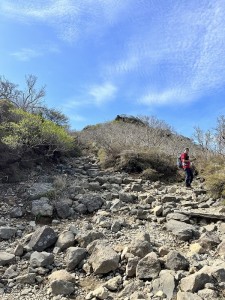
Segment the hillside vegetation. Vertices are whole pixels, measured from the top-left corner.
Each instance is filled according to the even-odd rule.
[[[84,154],[93,154],[97,157],[102,168],[111,168],[117,171],[125,171],[153,181],[159,180],[174,181],[183,179],[184,173],[176,168],[176,160],[185,147],[190,147],[191,155],[197,158],[194,167],[196,172],[206,184],[213,197],[225,197],[225,162],[224,158],[225,150],[225,116],[218,117],[216,128],[205,132],[198,127],[195,128],[194,141],[175,132],[171,126],[153,116],[133,116],[119,115],[112,121],[89,126],[78,132],[70,132],[67,116],[53,108],[48,108],[44,103],[45,87],[37,88],[37,78],[33,75],[27,75],[25,79],[25,89],[21,90],[18,86],[0,76],[0,151],[1,155],[0,166],[2,178],[7,174],[7,180],[19,180],[19,171],[24,168],[30,168],[45,161],[52,162],[58,162],[65,156]]]

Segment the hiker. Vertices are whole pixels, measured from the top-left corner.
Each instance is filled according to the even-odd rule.
[[[193,180],[193,172],[191,166],[191,160],[189,158],[189,148],[185,148],[183,153],[181,155],[182,166],[184,170],[186,175],[185,179],[185,183],[187,188],[191,188],[191,184]],[[194,158],[193,160],[195,160]]]

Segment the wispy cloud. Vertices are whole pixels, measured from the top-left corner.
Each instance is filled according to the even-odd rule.
[[[64,101],[63,107],[63,111],[64,110],[69,112],[72,109],[78,109],[86,107],[93,107],[95,106],[100,107],[107,104],[108,103],[114,99],[117,93],[118,89],[115,85],[109,82],[106,82],[100,85],[91,85],[85,88],[79,96],[76,96]]]
[[[97,105],[101,105],[110,101],[115,97],[117,90],[116,86],[112,84],[107,82],[102,85],[95,85],[90,87],[89,94],[91,97],[91,101]]]
[[[77,1],[69,0],[54,0],[38,1],[30,0],[32,1],[19,0],[15,2],[14,0],[2,0],[0,4],[0,15],[2,15],[20,20],[25,22],[30,21],[38,21],[52,26],[56,31],[59,37],[64,40],[70,42],[75,40],[80,37],[84,37],[84,33],[86,34],[92,32],[100,31],[106,27],[113,25],[120,16],[121,18],[121,13],[125,10],[130,0],[123,0],[123,2],[116,0],[75,0]]]
[[[38,47],[32,48],[23,48],[17,51],[11,53],[10,55],[16,58],[17,60],[22,61],[29,61],[32,59],[37,58],[43,56],[48,53],[60,53],[60,51],[57,47],[49,45],[47,47],[47,45],[45,46]]]
[[[11,53],[11,57],[12,56],[21,61],[28,61],[32,59],[33,58],[38,57],[44,55],[41,52],[33,49],[26,48],[22,48],[21,50]]]
[[[134,31],[127,41],[127,45],[119,59],[111,64],[103,67],[105,73],[114,78],[128,77],[131,73],[138,83],[141,79],[144,84],[138,100],[139,103],[143,103],[147,105],[160,104],[172,104],[178,102],[188,102],[192,101],[214,89],[224,86],[225,82],[225,58],[224,54],[225,44],[225,21],[224,17],[225,11],[225,2],[221,0],[215,1],[200,2],[192,1],[180,3],[176,5],[169,5],[164,8],[156,1],[152,1],[149,13],[151,17],[146,24],[139,23],[141,30]]]

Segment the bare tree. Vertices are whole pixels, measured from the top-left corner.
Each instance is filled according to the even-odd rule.
[[[26,90],[21,93],[21,97],[19,103],[20,108],[21,108],[27,111],[33,111],[38,108],[40,108],[43,104],[42,102],[45,95],[45,86],[40,88],[41,89],[36,89],[37,77],[33,75],[29,75],[27,76],[26,77]]]
[[[13,104],[17,106],[17,104],[18,100],[21,95],[21,91],[17,89],[18,85],[15,84],[6,79],[2,76],[0,76],[0,99],[3,100],[8,100],[13,103]]]
[[[37,83],[37,77],[33,75],[28,75],[24,78],[26,78],[26,87],[24,91],[19,90],[17,85],[11,82],[3,77],[0,77],[0,99],[4,99],[9,101],[13,104],[18,108],[22,108],[23,110],[32,112],[39,108],[43,106],[43,102],[42,102],[45,95],[45,86],[37,89],[36,87]]]
[[[217,120],[217,126],[215,130],[217,132],[215,133],[217,145],[217,150],[219,154],[225,154],[225,118],[223,114],[222,116],[218,117]]]

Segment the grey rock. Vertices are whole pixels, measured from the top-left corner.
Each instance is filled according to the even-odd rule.
[[[16,228],[10,227],[8,226],[4,226],[6,227],[0,227],[0,239],[4,240],[8,240],[14,237],[15,237],[16,231],[17,231]]]
[[[178,252],[174,250],[172,250],[167,254],[165,266],[169,269],[177,271],[180,270],[188,270],[189,266],[189,263],[187,259],[182,255]]]
[[[6,270],[3,275],[4,279],[5,278],[11,279],[14,278],[18,276],[19,272],[17,269],[16,265],[13,265],[8,268]]]
[[[135,257],[133,258],[129,258],[126,266],[126,274],[129,278],[130,277],[136,276],[136,268],[138,263],[140,259],[139,257]]]
[[[135,203],[137,199],[137,196],[133,194],[123,193],[125,192],[121,192],[120,191],[119,196],[120,201],[127,203]]]
[[[198,232],[194,226],[186,223],[174,220],[169,220],[166,225],[166,228],[179,238],[180,240],[187,241],[191,239],[192,239],[198,235]]]
[[[60,234],[56,243],[56,247],[57,247],[61,250],[59,251],[63,251],[68,248],[74,245],[75,239],[75,238],[74,234],[70,231],[65,231]]]
[[[101,243],[97,244],[96,245],[89,259],[89,263],[91,264],[95,274],[105,274],[111,271],[113,271],[117,269],[119,265],[120,256],[108,245],[100,244]]]
[[[18,276],[15,278],[16,282],[20,283],[21,284],[33,284],[35,283],[36,275],[35,273],[29,273],[24,275]]]
[[[163,203],[172,202],[176,202],[176,203],[180,201],[180,199],[174,196],[170,195],[165,195],[161,197],[162,204]]]
[[[66,260],[67,268],[69,271],[75,269],[75,268],[82,260],[86,258],[87,254],[87,250],[84,248],[75,247],[71,247],[67,249]]]
[[[142,279],[152,279],[156,278],[161,270],[161,266],[156,254],[153,252],[152,252],[148,254],[143,258],[139,261],[136,270],[136,274],[137,278]]]
[[[32,200],[39,199],[42,197],[47,197],[51,194],[55,192],[55,190],[52,184],[50,183],[35,183],[27,190],[30,199]]]
[[[177,294],[177,300],[202,300],[202,298],[196,294],[195,294],[188,292],[182,292],[180,290]]]
[[[52,253],[42,252],[38,252],[36,251],[32,253],[30,259],[30,265],[33,267],[44,267],[50,265],[54,262],[54,255]]]
[[[22,256],[24,251],[23,245],[19,244],[15,247],[14,251],[14,255],[17,256]]]
[[[57,295],[71,295],[75,290],[75,284],[69,281],[57,280],[55,280],[50,283],[50,287],[52,292],[52,294]]]
[[[80,214],[86,214],[88,211],[86,205],[85,205],[81,203],[76,203],[76,205],[75,203],[73,207],[75,211],[76,212]]]
[[[106,282],[105,284],[104,282],[104,288],[105,286],[108,290],[113,291],[117,291],[120,285],[121,285],[123,280],[122,279],[121,275],[117,275],[119,276],[114,277]]]
[[[87,195],[82,195],[79,200],[80,203],[85,205],[87,209],[88,212],[91,213],[101,208],[104,202],[102,198],[99,195],[95,194],[85,194]]]
[[[185,292],[190,292],[194,293],[200,290],[201,289],[203,289],[206,283],[210,283],[213,281],[211,276],[208,273],[201,270],[197,272],[182,279],[181,280],[180,285],[180,289]]]
[[[57,214],[60,217],[58,218],[64,219],[69,218],[67,217],[71,216],[71,209],[69,205],[68,204],[68,203],[61,201],[63,202],[59,202],[55,203],[55,207]]]
[[[114,199],[111,203],[110,211],[111,210],[116,210],[120,209],[123,205],[122,201],[119,199]]]
[[[19,207],[15,207],[11,209],[10,213],[10,217],[13,218],[19,218],[23,217],[25,212],[23,208]]]
[[[210,250],[214,248],[216,246],[221,242],[219,238],[215,233],[209,232],[208,231],[201,235],[201,236],[198,241],[199,244],[206,250]]]
[[[99,239],[104,239],[105,237],[103,233],[94,231],[90,231],[85,233],[80,233],[76,236],[76,240],[77,240],[80,246],[85,248],[89,244],[93,241]]]
[[[168,270],[162,270],[159,275],[159,278],[156,279],[152,281],[153,293],[155,294],[160,291],[161,291],[166,295],[167,299],[172,299],[173,297],[176,284],[175,283],[174,273]]]
[[[48,226],[47,225],[37,229],[33,234],[29,243],[28,246],[32,249],[40,252],[55,244],[55,241],[56,243],[58,237],[54,230]]]
[[[128,249],[127,250],[128,252],[134,254],[132,255],[137,256],[141,258],[142,258],[148,254],[148,253],[152,252],[153,249],[151,243],[149,241],[136,239],[132,241],[130,245],[128,245]]]
[[[203,289],[199,291],[198,290],[198,294],[202,299],[206,300],[210,300],[214,299],[216,300],[218,296],[217,292],[215,290],[204,288],[206,289]]]
[[[115,233],[121,230],[122,224],[118,221],[116,221],[112,223],[111,227],[111,231]]]
[[[2,251],[0,251],[0,266],[10,265],[14,263],[15,263],[16,259],[14,254],[12,254]]]
[[[167,221],[172,220],[170,219],[177,220],[183,222],[189,222],[189,217],[186,215],[179,213],[168,213],[166,217]]]
[[[37,200],[33,200],[32,202],[32,206],[31,211],[34,216],[47,216],[51,217],[53,214],[53,207],[50,203],[48,198],[44,197],[41,198]]]

